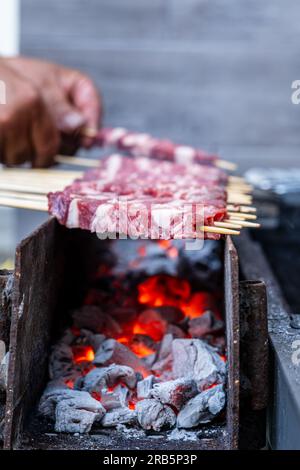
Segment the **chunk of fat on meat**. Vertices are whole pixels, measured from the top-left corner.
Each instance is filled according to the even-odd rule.
[[[195,156],[195,151],[192,147],[186,146],[177,146],[175,149],[175,162],[179,164],[186,165],[193,163]]]
[[[100,204],[97,209],[93,219],[91,223],[91,232],[102,233],[118,233],[118,219],[117,215],[118,211],[116,209],[118,205],[118,201],[117,200],[109,202],[111,203]]]
[[[72,228],[77,228],[79,225],[79,215],[78,204],[78,200],[79,199],[75,198],[71,200],[68,211],[67,224],[66,222],[67,227]]]
[[[114,154],[109,157],[109,164],[107,165],[106,172],[106,177],[108,181],[114,180],[116,176],[121,168],[122,164],[122,156],[118,154]]]
[[[109,145],[113,145],[117,143],[119,139],[125,136],[127,132],[127,130],[121,127],[118,127],[113,129],[109,132],[106,139],[106,143]]]

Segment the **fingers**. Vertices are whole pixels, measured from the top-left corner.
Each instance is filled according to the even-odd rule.
[[[33,167],[47,167],[53,164],[55,155],[57,154],[60,146],[60,134],[50,113],[43,102],[41,100],[33,110],[31,123],[30,127],[31,131],[31,139],[33,150]]]
[[[69,71],[64,78],[64,86],[71,102],[77,110],[81,112],[85,119],[85,126],[94,129],[98,129],[100,125],[102,117],[102,103],[100,95],[92,80],[88,77],[76,71]],[[83,143],[85,146],[89,146],[92,141],[88,138],[84,138]]]

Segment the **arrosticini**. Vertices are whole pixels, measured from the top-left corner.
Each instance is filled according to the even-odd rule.
[[[122,456],[119,457],[112,454],[108,455],[110,456],[104,457],[103,462],[103,464],[108,465],[126,465],[132,468],[136,465],[138,457]]]

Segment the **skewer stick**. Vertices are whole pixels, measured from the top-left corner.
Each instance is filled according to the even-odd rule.
[[[231,221],[227,220],[229,221],[216,222],[215,221],[214,226],[223,228],[236,229],[241,229],[242,227],[239,223],[238,219],[236,223],[231,223]]]
[[[257,216],[253,214],[251,214],[235,212],[228,211],[227,213],[230,217],[234,218],[243,219],[256,220],[257,218]]]
[[[258,223],[252,222],[245,220],[231,218],[227,220],[231,223],[237,223],[243,227],[255,228],[259,228],[261,225]]]
[[[218,159],[215,162],[215,166],[219,167],[218,168],[230,171],[234,171],[237,169],[237,165],[235,163],[224,160]]]
[[[18,208],[46,212],[48,211],[47,205],[48,204],[37,201],[24,200],[0,196],[0,206],[2,206],[14,208]]]
[[[229,211],[238,212],[250,213],[254,213],[258,210],[256,208],[252,206],[248,206],[238,205],[228,204],[227,206],[227,210]]]
[[[55,156],[55,161],[58,163],[79,166],[83,166],[87,167],[96,168],[99,166],[99,161],[88,158],[78,157],[74,157],[59,155]]]
[[[220,234],[229,235],[238,235],[241,233],[238,231],[225,228],[209,226],[203,226],[199,229],[204,232]]]
[[[0,197],[11,198],[25,200],[36,201],[44,203],[47,203],[47,199],[45,195],[34,194],[30,193],[13,191],[9,191],[1,190],[0,188]]]

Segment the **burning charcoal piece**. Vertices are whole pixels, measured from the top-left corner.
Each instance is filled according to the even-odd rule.
[[[58,401],[64,398],[80,397],[82,392],[71,389],[60,379],[56,379],[48,382],[47,386],[40,400],[38,410],[41,415],[54,419],[55,415],[55,409]]]
[[[109,308],[109,312],[110,316],[120,324],[126,323],[134,321],[137,315],[137,310],[129,307],[114,307],[110,309]]]
[[[150,395],[160,401],[161,403],[169,405],[176,408],[179,411],[185,403],[192,398],[198,394],[197,386],[194,380],[182,378],[183,379],[179,379],[155,384],[154,385]]]
[[[147,309],[140,314],[137,320],[137,322],[134,328],[134,332],[138,334],[142,334],[150,336],[154,341],[160,341],[164,335],[166,331],[167,327],[167,322],[157,310],[153,309]]]
[[[121,381],[131,389],[135,388],[137,380],[136,375],[133,369],[129,367],[121,365],[113,364],[107,367],[97,368],[92,370],[84,377],[83,382],[82,389],[91,393],[94,392],[101,392],[102,389],[106,388],[110,388],[115,386]]]
[[[151,368],[156,360],[157,356],[157,354],[155,353],[151,354],[147,355],[149,356],[144,356],[142,359],[143,363],[145,364],[146,368],[151,369]]]
[[[98,401],[93,398],[86,392],[77,392],[80,394],[69,398],[63,396],[57,404],[55,412],[55,431],[58,432],[81,433],[88,433],[91,429],[95,421],[100,421],[105,414],[105,410],[99,401]]]
[[[86,340],[87,345],[88,343],[92,347],[94,351],[98,350],[101,345],[106,338],[106,336],[102,334],[95,334],[92,332],[86,329],[82,329],[80,330],[81,336],[83,336]]]
[[[155,378],[153,375],[149,375],[149,376],[142,380],[137,383],[137,395],[138,399],[141,399],[150,398],[150,394],[154,384]]]
[[[75,338],[75,336],[72,332],[71,329],[66,329],[64,333],[60,341],[60,342],[69,346],[71,345]]]
[[[159,352],[158,353],[158,357],[154,364],[152,365],[151,369],[155,374],[159,374],[161,379],[168,380],[172,379],[172,363],[173,359],[172,354],[172,344],[174,339],[172,334],[166,334],[160,344]]]
[[[208,334],[214,333],[220,330],[224,327],[224,323],[220,320],[217,320],[213,312],[209,310],[199,317],[195,318],[189,320],[189,334],[194,338],[200,338]]]
[[[160,431],[164,429],[169,429],[173,427],[176,423],[176,416],[173,410],[169,406],[165,405],[154,399],[146,399],[137,403],[136,408],[138,422],[143,429],[148,430]]]
[[[163,306],[159,307],[155,307],[155,309],[154,310],[158,312],[164,320],[165,320],[169,323],[179,323],[183,320],[184,316],[182,310],[176,307],[170,306]]]
[[[167,328],[167,334],[171,334],[173,337],[174,338],[186,338],[186,334],[181,328],[176,325],[172,324],[169,324]]]
[[[128,404],[129,394],[129,390],[125,387],[121,385],[118,385],[113,391],[109,391],[103,388],[100,394],[101,399],[101,403],[107,411],[109,411],[117,408],[126,407]]]
[[[114,427],[120,424],[125,424],[132,425],[136,424],[136,414],[135,410],[131,410],[128,408],[118,408],[106,413],[103,418],[101,422],[101,426],[106,428],[107,427]]]
[[[73,365],[73,355],[72,348],[66,344],[59,342],[53,347],[49,362],[49,375],[51,379],[54,379],[68,375],[72,371]]]
[[[208,345],[203,341],[199,339],[175,339],[172,344],[173,362],[173,374],[174,378],[181,378],[179,377],[191,378],[195,380],[200,390],[202,390],[216,383],[222,383],[224,380],[226,369],[225,364],[213,348]]]
[[[144,376],[149,374],[147,367],[143,363],[131,350],[121,343],[113,339],[110,339],[103,342],[99,349],[96,353],[94,361],[93,361],[96,366],[104,366],[112,364],[118,364],[125,365],[132,368],[137,372],[139,372]]]
[[[93,331],[93,332],[103,334],[110,337],[115,337],[121,334],[122,330],[120,326],[113,318],[108,315],[103,313],[101,309],[97,306],[85,305],[79,309],[74,311],[73,315],[74,325],[79,328],[86,329]]]
[[[179,413],[177,419],[177,424],[178,428],[192,428],[205,423],[209,422],[219,414],[224,407],[225,403],[225,393],[222,385],[217,385],[217,386],[202,392],[186,403]]]

